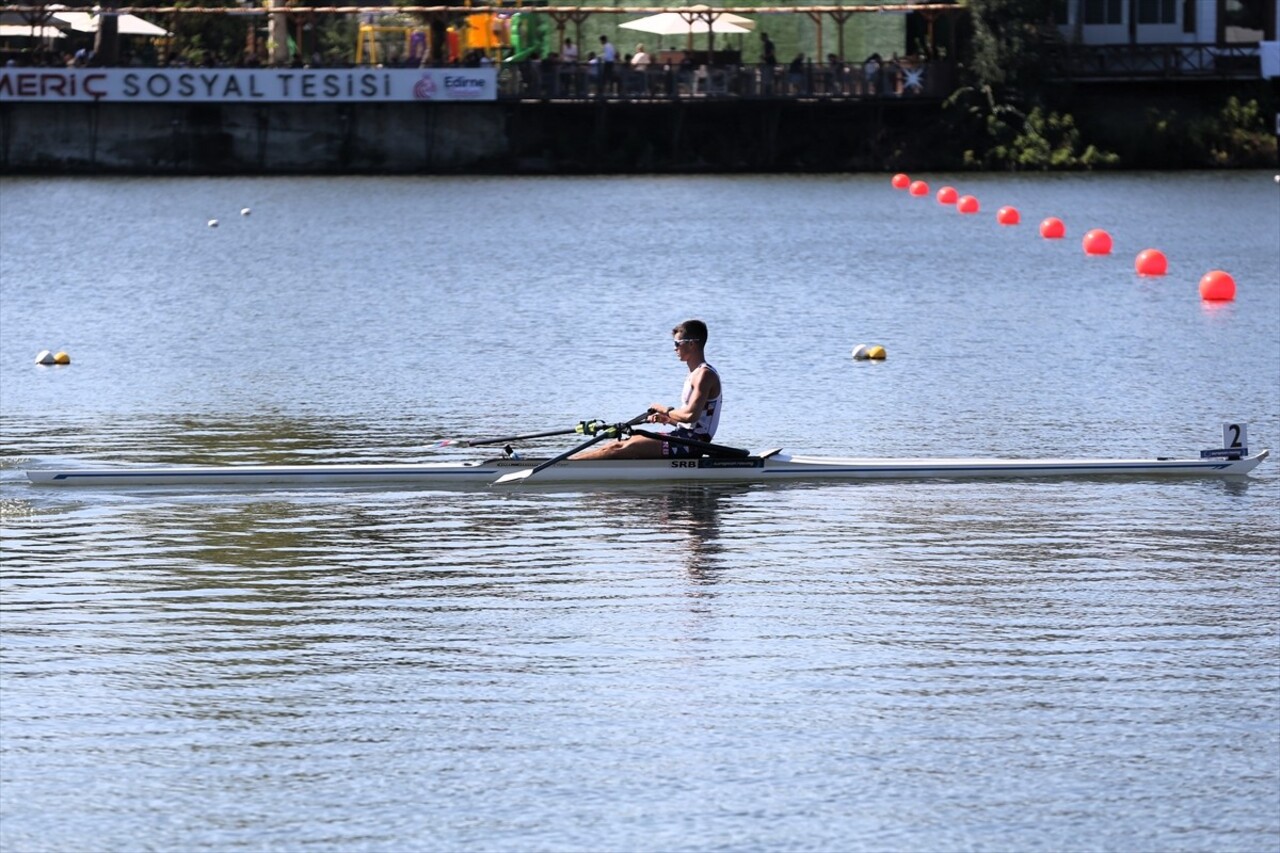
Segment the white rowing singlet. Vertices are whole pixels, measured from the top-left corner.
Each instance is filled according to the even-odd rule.
[[[682,428],[686,429],[695,434],[705,436],[709,439],[714,437],[719,422],[723,393],[723,382],[719,394],[715,398],[708,400],[700,418],[692,424],[681,424]],[[694,392],[693,385],[693,374],[691,370],[684,383],[681,399],[682,405],[687,405],[692,398]],[[698,366],[707,369],[719,377],[718,371],[708,363],[704,362]]]

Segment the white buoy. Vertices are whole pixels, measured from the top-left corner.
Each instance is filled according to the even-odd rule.
[[[852,351],[851,355],[856,360],[880,360],[886,357],[885,349],[879,345],[872,345],[862,344],[855,347]]]
[[[240,210],[240,215],[244,217],[249,216],[252,212],[250,208],[246,207]]]
[[[51,365],[55,363],[55,356],[50,350],[43,350],[38,353],[35,363],[42,365]]]
[[[219,223],[217,219],[210,219],[207,224],[209,228],[214,228],[218,227]]]

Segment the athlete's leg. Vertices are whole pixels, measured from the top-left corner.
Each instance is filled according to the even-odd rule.
[[[576,460],[599,459],[652,459],[663,458],[663,446],[664,442],[643,436],[632,436],[622,441],[609,441],[603,442],[570,458]]]

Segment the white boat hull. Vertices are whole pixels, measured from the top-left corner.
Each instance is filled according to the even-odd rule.
[[[566,461],[550,467],[523,481],[528,484],[659,482],[753,482],[908,479],[1154,477],[1181,476],[1238,476],[1250,473],[1270,452],[1265,450],[1244,458],[1128,459],[1006,459],[972,458],[911,459],[790,456],[781,454],[733,459]],[[540,459],[500,459],[460,463],[384,464],[329,464],[325,465],[45,469],[27,470],[28,478],[35,484],[45,486],[238,486],[371,485],[396,484],[434,487],[489,486],[499,477],[536,466]]]

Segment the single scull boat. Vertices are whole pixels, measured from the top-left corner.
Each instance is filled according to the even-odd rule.
[[[879,458],[793,456],[773,451],[739,457],[660,460],[634,460],[564,461],[541,470],[529,483],[538,484],[646,482],[684,483],[872,480],[895,479],[1159,477],[1172,476],[1235,476],[1248,474],[1270,453],[1266,449],[1251,455],[1215,455],[1199,458],[1113,459]],[[31,482],[44,486],[279,486],[408,484],[446,487],[487,486],[549,460],[502,457],[480,461],[408,464],[336,464],[257,466],[36,469],[26,471]]]

